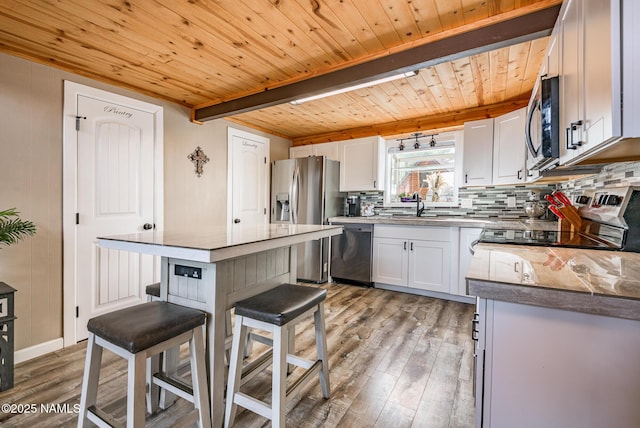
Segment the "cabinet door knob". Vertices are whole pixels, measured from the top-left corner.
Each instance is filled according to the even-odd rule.
[[[237,224],[241,222],[242,221],[238,218],[236,218],[235,220],[234,218],[234,223]]]
[[[145,223],[143,226],[143,230],[148,230],[153,229],[153,225],[149,223]]]
[[[404,250],[407,250],[407,241],[404,241]]]

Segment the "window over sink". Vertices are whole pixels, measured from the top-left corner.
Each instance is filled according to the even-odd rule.
[[[404,139],[402,149],[398,140],[388,140],[386,148],[386,177],[385,206],[406,207],[416,203],[414,195],[418,194],[427,207],[434,207],[441,206],[445,207],[458,205],[458,186],[461,181],[461,145],[462,131],[434,135],[435,145],[430,145],[431,137],[418,137],[419,145],[417,149],[411,139]]]

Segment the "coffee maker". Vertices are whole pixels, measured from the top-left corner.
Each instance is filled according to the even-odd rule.
[[[347,197],[347,216],[352,217],[361,215],[361,209],[360,196],[354,195]]]

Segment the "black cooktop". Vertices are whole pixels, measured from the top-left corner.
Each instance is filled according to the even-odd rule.
[[[579,234],[566,232],[535,230],[490,229],[484,229],[477,242],[484,243],[526,245],[568,247],[590,249],[620,250],[621,246],[609,243],[603,240],[594,239],[585,234]]]

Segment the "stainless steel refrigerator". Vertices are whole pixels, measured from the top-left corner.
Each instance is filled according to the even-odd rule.
[[[322,157],[312,156],[305,158],[282,160],[272,162],[271,183],[271,223],[313,224],[327,224],[330,217],[344,215],[345,199],[346,194],[339,192],[339,162]],[[299,280],[319,283],[326,282],[328,278],[329,238],[313,241],[298,245],[297,264],[297,276]]]

